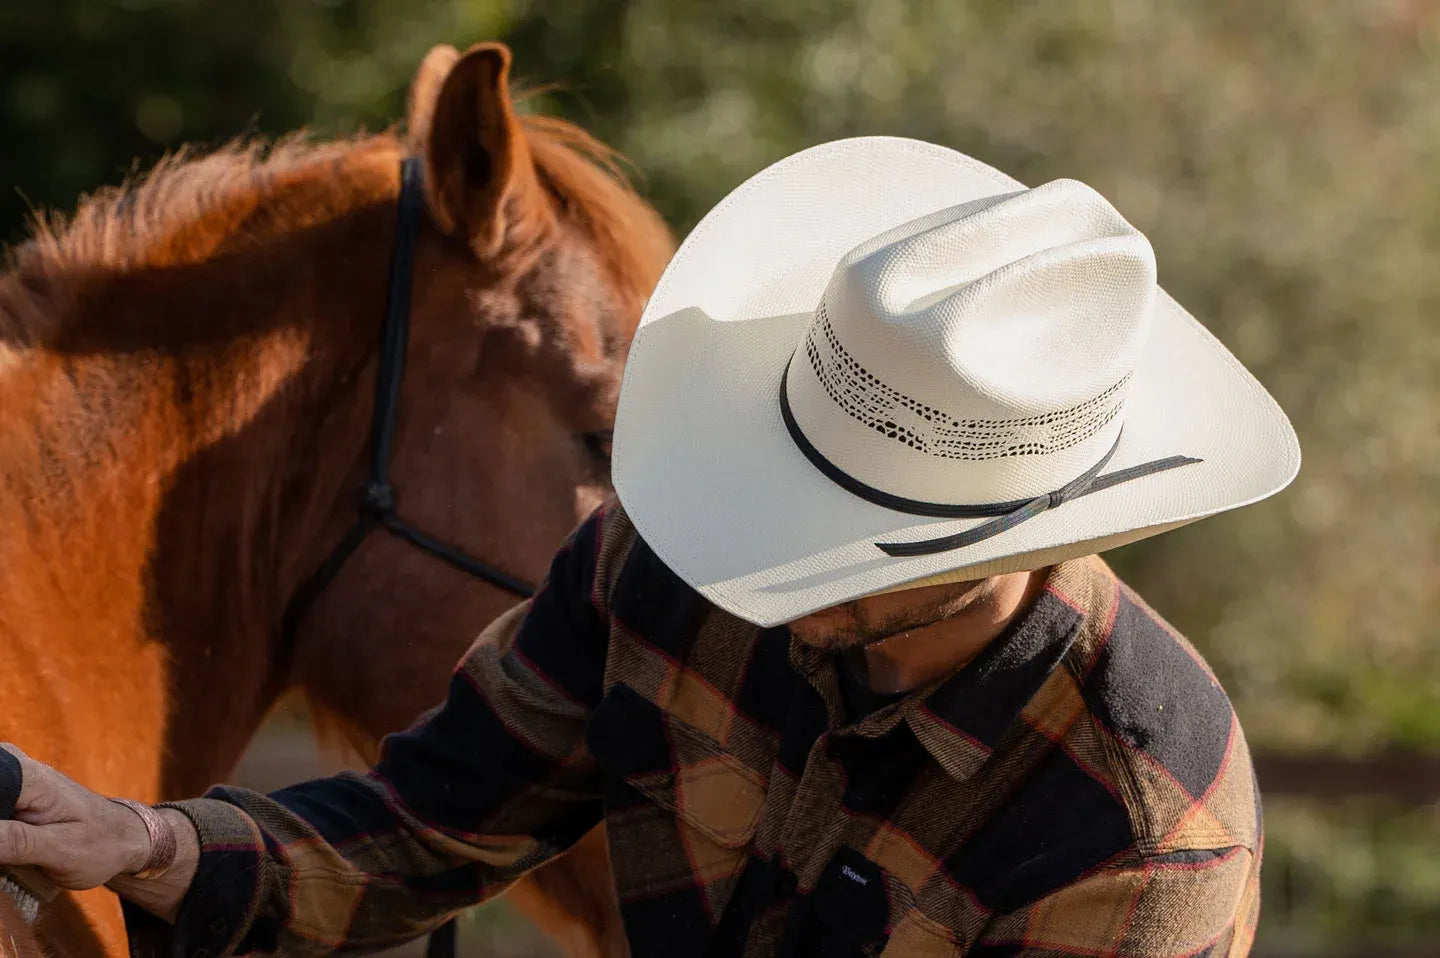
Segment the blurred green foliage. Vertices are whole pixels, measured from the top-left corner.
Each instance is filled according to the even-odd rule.
[[[1328,806],[1311,800],[1285,799],[1266,803],[1266,839],[1261,930],[1257,955],[1433,955],[1440,951],[1440,920],[1436,914],[1440,896],[1440,818],[1435,807],[1402,809],[1359,800]]]
[[[428,47],[444,38],[494,37],[510,19],[494,4],[411,0],[406,3],[292,0],[27,0],[0,4],[0,208],[0,237],[16,239],[28,207],[69,209],[80,192],[120,180],[138,164],[143,169],[167,150],[186,143],[216,144],[242,134],[277,134],[305,125],[327,132],[386,125],[397,119],[404,85]]]
[[[1164,285],[1237,353],[1287,408],[1300,434],[1306,461],[1295,487],[1270,501],[1115,553],[1119,568],[1202,648],[1225,680],[1255,747],[1362,751],[1395,746],[1440,750],[1440,271],[1431,261],[1440,245],[1440,108],[1440,9],[1419,0],[1082,0],[1063,3],[933,0],[406,0],[54,0],[0,5],[0,237],[18,238],[28,203],[68,209],[79,192],[112,181],[183,142],[213,143],[244,132],[277,133],[306,123],[321,133],[387,125],[399,116],[405,82],[429,45],[505,37],[516,50],[516,74],[542,90],[530,106],[573,117],[633,158],[641,186],[682,233],[733,185],[774,159],[820,140],[861,133],[897,133],[948,143],[1033,183],[1068,175],[1094,184],[1154,241]],[[1336,934],[1440,934],[1440,842],[1434,810],[1409,815],[1372,807],[1321,811],[1284,803],[1271,812],[1267,940],[1334,943]]]

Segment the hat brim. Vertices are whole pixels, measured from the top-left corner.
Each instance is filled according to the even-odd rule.
[[[1300,456],[1295,432],[1277,404],[1231,353],[1168,295],[1160,291],[1144,356],[1132,379],[1121,439],[1106,472],[1179,454],[1202,461],[1126,482],[1060,505],[991,538],[961,549],[917,557],[891,558],[876,543],[940,538],[987,521],[930,519],[876,505],[833,484],[793,445],[778,405],[781,379],[839,259],[861,241],[922,215],[987,196],[1025,189],[1019,182],[954,150],[903,138],[871,137],[832,142],[792,156],[749,179],[709,213],[678,250],[647,305],[629,355],[616,422],[612,473],[617,494],[640,535],[674,572],[720,608],[761,626],[776,625],[862,596],[961,572],[971,579],[1037,567],[1116,546],[1267,497],[1286,486],[1298,471]]]

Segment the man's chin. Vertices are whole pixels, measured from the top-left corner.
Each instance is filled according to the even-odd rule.
[[[797,623],[792,623],[789,628],[793,638],[803,645],[817,650],[829,652],[864,646],[874,640],[851,631],[822,628],[797,628]]]

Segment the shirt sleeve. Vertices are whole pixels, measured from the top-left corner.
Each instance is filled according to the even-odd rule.
[[[1247,956],[1254,937],[1259,905],[1259,856],[1240,846],[1218,850],[1189,850],[1148,856],[1127,864],[1106,866],[1020,909],[993,917],[968,955],[976,958],[998,956],[1132,956],[1136,958],[1179,958],[1183,956]]]
[[[558,553],[538,594],[489,626],[459,663],[445,701],[409,730],[386,738],[377,767],[367,774],[343,773],[265,795],[223,785],[200,799],[174,803],[194,823],[202,845],[198,869],[172,928],[126,907],[133,954],[198,958],[256,951],[319,954],[339,949],[382,947],[423,935],[463,908],[493,896],[522,874],[569,847],[598,822],[602,814],[597,767],[584,747],[584,724],[601,695],[608,633],[595,574],[604,511],[584,522]]]

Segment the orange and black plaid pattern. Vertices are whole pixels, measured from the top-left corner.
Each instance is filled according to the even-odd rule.
[[[785,628],[759,629],[713,608],[664,566],[613,503],[583,524],[557,556],[541,594],[489,627],[460,664],[445,702],[407,732],[390,737],[374,772],[317,780],[267,796],[228,787],[179,806],[196,822],[203,848],[199,871],[173,930],[131,915],[135,954],[216,955],[233,951],[308,954],[389,944],[427,932],[456,910],[488,897],[605,821],[632,955],[669,956],[1244,955],[1253,936],[1258,909],[1259,804],[1246,744],[1229,702],[1197,653],[1094,558],[1055,566],[1034,606],[963,670],[847,725],[833,657],[792,642]]]

